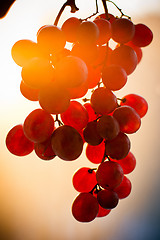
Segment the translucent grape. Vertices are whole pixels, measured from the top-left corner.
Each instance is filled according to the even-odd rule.
[[[81,168],[74,173],[76,174],[74,174],[72,179],[73,185],[76,190],[80,192],[90,192],[94,187],[97,184],[96,175],[95,171],[87,167],[83,167]]]
[[[56,155],[55,154],[53,151],[51,143],[51,136],[50,138],[45,141],[46,142],[36,143],[34,144],[34,148],[36,155],[40,158],[44,160],[50,160],[54,158],[55,158]]]
[[[111,64],[121,65],[120,66],[126,71],[127,75],[130,75],[135,69],[138,63],[137,55],[135,51],[130,46],[124,45],[122,45],[113,50],[111,54],[110,59]]]
[[[97,40],[97,44],[100,45],[102,45],[108,42],[111,37],[111,24],[108,20],[101,18],[97,19],[96,19],[92,22],[96,23],[97,27],[98,25],[99,32],[99,36]]]
[[[141,118],[145,116],[148,110],[148,104],[146,100],[141,96],[136,94],[129,94],[123,97],[121,102],[120,105],[122,106],[126,105],[131,107],[134,108]]]
[[[88,113],[85,107],[80,103],[76,101],[71,101],[69,106],[67,110],[60,115],[62,120],[64,124],[69,125],[73,127],[79,131],[83,129],[87,125],[88,121],[89,118]]]
[[[24,133],[27,138],[32,141],[36,143],[37,142],[43,142],[48,139],[51,135],[54,129],[54,120],[52,116],[48,113],[42,109],[35,109],[27,116],[24,122],[23,127]]]
[[[57,63],[55,70],[55,77],[57,82],[63,86],[68,87],[75,87],[79,86],[84,83],[87,79],[88,75],[88,70],[86,65],[85,62],[78,57],[72,56],[67,56],[63,58]]]
[[[14,126],[8,133],[6,137],[6,145],[8,150],[13,154],[19,156],[25,156],[29,154],[33,151],[34,147],[34,143],[27,138],[24,134],[23,127],[20,123],[19,125]]]
[[[92,121],[93,121],[98,118],[97,117],[97,116],[94,111],[90,103],[88,102],[83,105],[86,109],[88,113],[89,118],[89,122]]]
[[[94,22],[90,21],[85,21],[81,23],[77,31],[77,39],[79,43],[87,45],[94,43],[96,43],[97,40],[99,36],[99,31],[98,27]]]
[[[23,80],[26,84],[32,88],[34,88],[38,89],[42,88],[51,81],[55,80],[54,79],[54,69],[47,59],[37,58],[33,58],[25,64],[22,68],[21,75]]]
[[[126,84],[127,80],[127,75],[125,71],[121,66],[112,64],[113,65],[106,66],[102,71],[102,80],[106,88],[111,89],[109,90],[115,91],[119,90]]]
[[[121,166],[123,170],[124,174],[128,174],[132,172],[135,168],[136,164],[136,159],[134,155],[132,154],[134,153],[129,152],[127,156],[125,158],[118,160],[110,159],[113,161],[114,161],[118,162]]]
[[[131,192],[132,185],[130,180],[125,176],[124,177],[120,185],[113,190],[118,194],[119,199],[123,199],[129,196]]]
[[[138,62],[139,64],[142,58],[143,54],[143,53],[141,48],[135,45],[134,45],[132,41],[129,42],[124,45],[130,46],[134,51],[135,51],[137,55]]]
[[[37,33],[37,42],[39,47],[45,52],[49,54],[57,52],[63,49],[66,43],[64,32],[58,27],[53,25],[45,25],[45,26],[39,29]]]
[[[32,88],[26,84],[23,80],[21,80],[20,87],[20,91],[23,96],[27,99],[31,101],[38,101],[39,95],[39,89]]]
[[[40,90],[39,97],[39,103],[42,108],[49,113],[54,114],[58,114],[62,113],[68,109],[70,102],[70,96],[68,90],[57,84],[57,82],[51,82],[51,83],[47,85],[42,89]]]
[[[62,30],[65,34],[65,37],[68,42],[72,42],[72,43],[76,41],[77,39],[77,30],[80,24],[81,24],[81,20],[75,17],[71,17],[69,18],[64,22],[62,26]]]
[[[97,164],[101,163],[104,156],[105,150],[105,144],[103,140],[99,145],[93,146],[89,144],[87,144],[86,149],[86,156],[90,162],[95,163],[93,164]]]
[[[113,116],[114,117],[116,118],[119,124],[120,128],[121,131],[129,134],[134,133],[140,128],[141,124],[141,119],[137,112],[131,107],[126,105],[125,105],[118,108],[114,111]]]

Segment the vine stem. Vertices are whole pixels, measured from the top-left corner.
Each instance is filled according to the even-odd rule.
[[[70,6],[71,8],[71,13],[74,13],[80,9],[76,6],[75,1],[76,0],[67,0],[63,5],[60,10],[55,20],[54,25],[57,26],[60,18],[63,12],[66,7],[66,6]]]
[[[106,0],[102,0],[102,2],[105,12],[107,21],[109,19],[108,10]]]

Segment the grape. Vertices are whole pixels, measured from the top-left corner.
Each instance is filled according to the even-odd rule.
[[[97,123],[97,130],[100,136],[105,139],[109,140],[114,138],[119,134],[120,130],[119,124],[117,120],[113,116],[107,115],[103,115],[99,120]]]
[[[115,192],[111,190],[105,189],[100,191],[97,194],[97,198],[98,202],[102,208],[107,209],[111,209],[115,208],[118,204],[119,200],[118,194]]]
[[[48,113],[42,109],[35,109],[27,116],[24,122],[23,127],[24,133],[27,138],[32,141],[36,143],[37,142],[43,142],[48,139],[51,135],[54,129],[54,120],[52,116]]]
[[[100,68],[95,68],[88,64],[87,63],[88,72],[88,76],[87,80],[88,84],[88,88],[91,89],[95,87],[96,87],[99,82],[101,78],[101,73],[99,69]]]
[[[108,215],[111,211],[111,209],[106,209],[102,208],[99,204],[99,210],[97,216],[98,217],[103,217]]]
[[[38,89],[42,88],[51,81],[55,80],[54,79],[54,69],[48,60],[40,58],[33,58],[25,64],[22,68],[21,75],[23,80],[26,84],[32,88],[34,88]]]
[[[67,89],[69,93],[70,99],[74,99],[81,98],[87,93],[88,89],[88,81],[85,81],[84,83],[77,87],[67,88]]]
[[[81,136],[78,131],[74,128],[68,125],[64,125],[59,127],[55,130],[54,131],[52,135],[52,141],[51,139],[52,148],[56,155],[60,158],[64,160],[71,161],[76,159],[81,155],[83,148],[83,141]]]
[[[36,143],[34,144],[34,148],[36,155],[40,158],[44,160],[50,160],[54,158],[55,158],[56,155],[55,154],[53,151],[51,143],[51,137],[48,137],[50,138],[45,141],[46,142]]]
[[[120,159],[125,158],[128,154],[130,149],[130,145],[131,145],[130,141],[128,137],[125,133],[121,132],[120,132],[117,137],[111,140],[107,140],[106,145],[106,154],[112,158],[115,159],[119,160]]]
[[[77,170],[73,176],[73,180],[72,178],[73,185],[76,190],[80,192],[90,192],[94,187],[97,183],[96,179],[96,175],[95,171],[89,168],[85,167],[82,167],[84,168],[80,168],[78,171]]]
[[[114,111],[113,116],[114,117],[116,118],[119,124],[120,128],[121,131],[129,134],[134,133],[140,128],[141,124],[141,119],[137,112],[131,107],[126,105],[125,105],[118,108]]]
[[[51,82],[51,83],[47,85],[42,89],[40,90],[39,97],[39,103],[42,108],[46,111],[51,114],[59,114],[65,112],[69,106],[70,102],[70,98],[68,90],[59,85],[55,82]]]
[[[89,222],[95,219],[98,213],[99,207],[98,201],[97,201],[96,197],[95,197],[90,193],[80,193],[75,199],[72,205],[72,213],[75,219],[80,222]]]
[[[108,20],[101,18],[97,19],[96,19],[92,22],[96,23],[97,27],[98,25],[99,32],[99,36],[97,40],[97,44],[100,45],[102,45],[108,42],[111,37],[111,24]]]
[[[128,174],[132,172],[135,168],[136,164],[136,159],[134,155],[132,154],[134,153],[129,152],[127,156],[125,158],[118,160],[111,159],[111,161],[115,161],[119,163],[121,166],[123,170],[124,174]]]
[[[13,154],[19,156],[25,156],[29,154],[33,151],[34,147],[34,143],[27,138],[24,134],[23,130],[23,126],[20,124],[15,126],[8,132],[8,133],[6,137],[6,145],[8,150]]]
[[[153,34],[151,30],[146,25],[139,23],[140,24],[136,24],[135,27],[135,32],[134,36],[132,40],[133,44],[139,47],[145,47],[147,46],[152,42],[153,38]]]
[[[100,87],[95,90],[94,91],[91,96],[91,101],[90,99],[91,105],[92,107],[97,114],[107,114],[112,112],[117,106],[117,99],[115,95],[108,89],[104,87]]]
[[[135,45],[134,45],[132,41],[129,42],[124,45],[130,46],[135,52],[136,52],[137,56],[138,63],[141,61],[143,53],[142,54],[142,49],[139,47]]]
[[[18,41],[12,46],[11,53],[12,57],[16,64],[22,67],[30,60],[35,57],[38,57],[40,55],[40,51],[36,43],[30,40],[26,39],[23,39]]]
[[[99,36],[99,31],[98,27],[94,22],[90,21],[85,21],[81,23],[77,31],[77,39],[79,43],[87,45],[91,44],[96,43],[97,40]]]
[[[89,144],[87,144],[86,149],[86,156],[90,162],[97,164],[101,163],[104,156],[105,150],[105,144],[103,140],[99,145],[93,146]]]
[[[61,114],[61,118],[64,124],[69,125],[73,127],[78,131],[82,130],[87,125],[89,117],[88,118],[88,113],[85,107],[80,103],[76,101],[71,101],[69,106],[67,110]]]
[[[146,100],[142,97],[136,94],[129,94],[125,96],[122,99],[122,100],[120,104],[121,106],[126,105],[131,107],[134,108],[141,118],[145,116],[148,110],[148,104]]]
[[[117,19],[113,22],[111,26],[112,26],[112,39],[116,42],[121,43],[125,43],[129,42],[133,38],[135,31],[135,26],[132,22],[131,20],[124,18],[121,18]]]
[[[117,19],[114,17],[115,16],[110,13],[108,13],[108,19],[107,20],[111,23],[113,23],[114,19],[115,20]],[[100,19],[101,18],[106,19],[106,14],[104,13],[99,15],[94,19]]]
[[[71,51],[71,55],[76,56],[82,59],[82,60],[88,64],[90,64],[94,62],[98,57],[98,47],[95,43],[93,44],[86,45],[82,44],[76,42],[73,46]]]
[[[72,56],[66,56],[57,63],[55,70],[55,77],[57,82],[63,86],[68,87],[77,87],[84,83],[87,79],[88,74],[88,70],[86,65],[85,62],[78,57]]]
[[[81,20],[75,17],[70,17],[72,18],[68,18],[63,24],[62,27],[62,31],[64,32],[66,39],[68,42],[72,42],[72,43],[76,41],[77,39],[77,30],[80,24],[81,24]]]
[[[124,174],[123,171],[122,167],[118,163],[110,161],[105,161],[100,164],[96,173],[96,177],[97,181],[98,184],[105,189],[113,189],[120,185],[121,181],[122,182]]]
[[[126,84],[127,80],[127,75],[125,71],[121,66],[112,64],[113,65],[105,66],[107,67],[103,68],[102,75],[102,80],[105,87],[113,91],[115,91],[119,90]]]
[[[38,45],[42,50],[48,54],[55,53],[63,49],[66,43],[64,33],[59,27],[52,25],[45,25],[44,27],[38,30],[37,35],[37,41]]]
[[[94,145],[99,145],[103,140],[103,139],[99,134],[97,130],[97,121],[91,121],[93,122],[88,122],[88,123],[84,130],[83,129],[83,134],[85,141],[91,145],[96,146]]]
[[[129,179],[125,176],[124,177],[120,185],[113,190],[118,194],[119,199],[123,199],[127,197],[128,197],[131,192],[132,185]]]
[[[103,45],[102,46],[100,45],[97,50],[98,50],[98,55],[96,59],[94,59],[93,64],[93,66],[98,67],[101,71],[103,68],[105,62],[107,66],[108,63],[110,58],[110,53],[111,55],[112,50],[109,46]],[[106,57],[107,55],[107,59]]]
[[[38,101],[39,95],[39,89],[32,88],[26,84],[23,80],[21,80],[20,87],[21,94],[27,99],[31,101]]]
[[[135,51],[130,46],[124,45],[122,45],[113,50],[111,54],[110,59],[111,64],[121,65],[120,66],[126,71],[127,75],[130,75],[135,69],[138,63],[137,55]]]
[[[97,116],[94,111],[90,103],[85,103],[83,106],[85,107],[88,113],[89,119],[88,121],[91,122],[89,121],[93,121],[97,119]]]

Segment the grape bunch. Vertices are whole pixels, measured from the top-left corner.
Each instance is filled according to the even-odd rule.
[[[147,112],[148,108],[147,102],[142,96],[131,93],[124,96],[120,99],[116,97],[115,92],[123,88],[127,83],[128,77],[136,68],[142,58],[142,48],[147,46],[152,42],[153,33],[147,26],[141,23],[135,25],[128,16],[115,17],[111,14],[104,13],[95,17],[93,21],[79,19],[75,17],[69,18],[62,24],[61,28],[56,25],[44,25],[37,32],[37,42],[25,38],[16,42],[11,49],[11,55],[16,64],[22,67],[21,74],[20,91],[25,98],[31,101],[39,101],[39,108],[32,111],[24,120],[23,124],[16,125],[9,131],[6,137],[6,146],[11,153],[18,156],[25,156],[34,151],[39,158],[47,161],[57,157],[66,161],[72,161],[78,159],[84,150],[87,158],[91,163],[98,164],[97,168],[82,167],[73,174],[73,186],[79,193],[72,205],[72,214],[77,221],[84,222],[90,222],[96,218],[108,215],[118,204],[120,199],[126,198],[130,194],[132,185],[127,175],[133,171],[136,165],[136,160],[131,150],[131,143],[128,135],[138,131],[141,125],[141,120]],[[110,41],[115,42],[115,48],[110,48]],[[66,47],[69,42],[71,47]],[[91,98],[87,97],[89,93]]]

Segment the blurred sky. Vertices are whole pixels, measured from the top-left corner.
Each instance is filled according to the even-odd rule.
[[[0,20],[0,109],[1,116],[0,121],[0,191],[1,195],[0,200],[0,239],[5,240],[82,240],[130,240],[134,239],[143,240],[158,239],[158,225],[160,216],[159,197],[160,197],[159,186],[160,179],[159,174],[160,165],[159,160],[160,151],[159,144],[159,137],[160,131],[159,127],[160,117],[159,111],[160,93],[159,67],[160,45],[160,0],[150,0],[121,0],[113,1],[128,15],[130,15],[135,23],[142,22],[151,28],[154,34],[154,39],[151,45],[143,49],[143,57],[142,61],[136,69],[134,73],[130,75],[126,86],[120,91],[116,93],[119,98],[129,93],[136,93],[142,96],[148,101],[149,107],[148,113],[142,120],[142,125],[139,131],[131,136],[132,145],[131,150],[134,154],[137,160],[137,166],[133,173],[129,174],[128,178],[132,181],[133,187],[131,195],[120,202],[119,206],[106,217],[101,219],[97,219],[90,223],[84,224],[78,222],[73,219],[70,209],[72,202],[77,194],[72,185],[72,176],[77,169],[83,166],[96,167],[85,158],[85,152],[78,160],[69,163],[56,158],[52,161],[46,162],[37,158],[33,152],[30,156],[22,158],[11,155],[7,150],[5,144],[5,138],[8,131],[15,125],[23,122],[26,116],[33,110],[39,107],[38,103],[34,103],[27,100],[20,94],[19,87],[21,79],[21,68],[14,63],[11,57],[11,48],[14,43],[21,39],[30,39],[36,42],[36,34],[39,28],[43,25],[53,23],[60,8],[65,1],[46,0],[44,1],[34,0],[17,0],[6,17]],[[80,10],[74,15],[81,18],[85,18],[95,11],[95,1],[91,0],[77,0],[76,3]],[[59,27],[67,17],[73,16],[68,6],[60,19]],[[108,4],[109,12],[119,16],[119,13],[112,4]],[[99,1],[99,12],[103,13],[103,8],[100,0]]]

